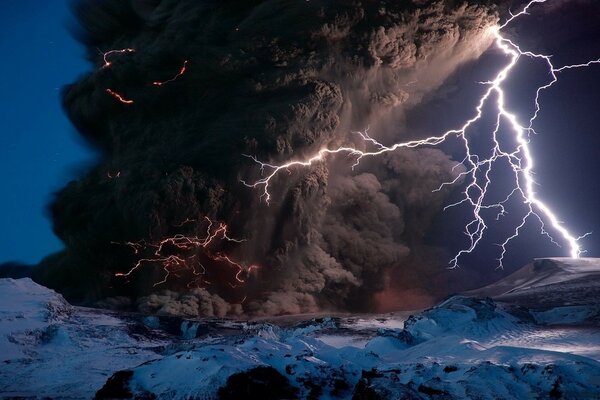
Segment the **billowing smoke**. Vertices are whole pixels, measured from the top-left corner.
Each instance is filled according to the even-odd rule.
[[[364,162],[353,170],[353,159],[342,156],[308,169],[293,169],[272,181],[270,205],[260,198],[260,192],[242,185],[260,178],[260,167],[243,154],[274,163],[304,157],[323,147],[344,144],[363,146],[353,132],[369,128],[369,133],[384,142],[412,139],[418,134],[406,130],[406,116],[465,62],[477,58],[491,43],[487,28],[497,21],[492,2],[413,1],[169,0],[91,0],[76,3],[81,35],[94,69],[64,91],[64,108],[83,137],[103,152],[103,162],[59,192],[50,207],[56,234],[66,243],[66,251],[43,260],[36,277],[77,301],[115,303],[126,296],[140,311],[192,315],[268,315],[333,310],[369,310],[380,300],[394,269],[411,274],[430,273],[432,250],[423,248],[423,238],[451,189],[431,191],[457,175],[456,162],[437,148],[406,150]],[[209,246],[202,246],[221,224],[227,224],[228,241],[221,230]],[[165,238],[175,238],[160,249],[158,244]],[[202,243],[180,245],[190,237]],[[105,51],[132,49],[103,56]]]

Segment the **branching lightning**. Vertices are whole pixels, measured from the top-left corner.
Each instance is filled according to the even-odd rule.
[[[147,264],[160,264],[164,271],[163,279],[153,285],[157,286],[166,283],[171,275],[176,275],[181,272],[192,273],[196,278],[188,283],[188,287],[198,287],[211,284],[211,282],[205,279],[206,269],[202,262],[202,258],[222,263],[235,269],[235,283],[229,283],[230,287],[235,288],[240,284],[245,283],[245,276],[249,275],[254,270],[258,269],[257,265],[246,266],[227,255],[219,252],[213,253],[212,249],[220,241],[240,243],[244,241],[243,239],[236,239],[229,236],[227,224],[220,222],[216,222],[205,216],[202,220],[206,225],[205,236],[187,236],[183,234],[178,234],[166,238],[154,243],[149,243],[145,241],[119,243],[113,242],[113,244],[120,244],[128,246],[136,256],[149,252],[149,256],[138,259],[134,266],[126,272],[119,272],[114,275],[120,277],[128,277]],[[198,223],[198,220],[189,218],[179,224],[173,226],[182,227],[190,223]]]
[[[496,46],[508,58],[508,62],[491,81],[482,83],[488,86],[475,108],[474,116],[457,129],[451,129],[440,135],[386,146],[370,136],[367,131],[357,133],[368,150],[360,150],[353,147],[323,148],[306,159],[289,161],[283,164],[273,164],[260,161],[254,156],[246,155],[259,165],[263,177],[253,182],[242,181],[246,186],[261,190],[261,198],[268,203],[271,199],[270,187],[274,178],[282,172],[295,168],[308,167],[326,160],[327,156],[340,153],[356,158],[352,168],[357,167],[363,158],[376,156],[402,149],[438,145],[450,138],[456,138],[463,144],[466,155],[462,163],[467,169],[450,182],[443,183],[437,190],[465,179],[467,183],[462,199],[446,208],[467,204],[472,211],[472,219],[465,225],[465,233],[468,239],[468,245],[457,253],[450,263],[450,268],[458,267],[461,257],[474,251],[488,230],[488,226],[483,215],[484,210],[494,210],[498,219],[506,213],[505,204],[516,197],[526,207],[524,216],[511,234],[500,244],[498,267],[503,267],[503,260],[510,242],[514,240],[528,221],[532,219],[539,221],[542,233],[558,244],[546,229],[551,229],[568,248],[570,257],[577,258],[583,253],[578,241],[582,237],[575,237],[544,202],[535,194],[533,174],[534,162],[529,143],[529,135],[534,132],[533,125],[541,109],[539,96],[558,81],[558,74],[568,70],[587,67],[600,63],[600,59],[578,64],[554,67],[550,56],[525,51],[512,41],[502,35],[502,30],[514,20],[528,14],[529,9],[536,3],[544,3],[548,0],[532,0],[518,14],[512,14],[505,23],[489,28]],[[507,108],[503,85],[522,56],[541,60],[548,65],[551,81],[537,89],[535,100],[535,112],[524,126],[516,115]],[[491,133],[492,144],[488,158],[473,153],[468,130],[484,117],[484,106],[494,102],[496,126]],[[498,202],[490,202],[488,189],[493,182],[490,174],[493,165],[502,160],[507,162],[514,175],[514,186],[506,198]],[[506,123],[516,146],[509,151],[502,148],[499,139],[500,128]]]

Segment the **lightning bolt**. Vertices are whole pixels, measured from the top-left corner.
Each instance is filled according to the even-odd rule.
[[[154,287],[166,283],[171,275],[176,275],[184,270],[198,277],[188,283],[188,287],[200,287],[201,282],[208,285],[212,283],[202,278],[206,273],[206,269],[199,259],[200,254],[216,262],[221,262],[236,269],[235,279],[238,284],[246,283],[243,277],[248,275],[254,270],[260,268],[256,265],[246,266],[227,255],[218,252],[213,254],[211,247],[218,241],[223,241],[240,243],[246,240],[231,238],[228,233],[228,226],[222,222],[217,223],[205,216],[202,221],[206,223],[205,236],[189,236],[178,234],[163,239],[155,243],[149,243],[145,241],[119,243],[114,241],[113,244],[129,246],[135,255],[146,253],[149,249],[152,253],[147,257],[140,258],[127,272],[116,272],[115,277],[128,277],[147,264],[161,264],[164,271],[163,279],[155,283]],[[198,223],[198,220],[189,218],[173,226],[180,227],[190,223]],[[238,288],[237,284],[228,283],[233,288]]]
[[[152,82],[152,85],[157,86],[162,86],[176,80],[186,72],[187,68],[188,61],[186,60],[185,60],[181,68],[177,74],[170,79],[163,81],[156,81]]]
[[[126,48],[122,49],[118,49],[110,50],[106,52],[102,52],[98,49],[103,58],[104,63],[101,68],[104,69],[109,68],[112,64],[112,63],[109,59],[112,55],[119,54],[123,54],[135,52],[136,50],[132,48]]]
[[[356,167],[365,157],[373,157],[403,149],[438,145],[451,138],[456,138],[464,145],[465,157],[462,163],[466,169],[453,180],[442,184],[437,190],[441,190],[444,186],[454,184],[464,179],[468,182],[461,198],[458,202],[449,205],[444,209],[466,204],[472,209],[472,219],[465,225],[465,234],[468,239],[468,245],[457,253],[449,264],[451,268],[458,267],[461,257],[474,251],[489,228],[482,214],[486,209],[496,211],[496,220],[506,213],[505,204],[513,198],[519,198],[525,208],[525,213],[513,232],[500,244],[500,255],[497,260],[499,269],[503,267],[503,260],[510,242],[517,238],[521,230],[530,219],[537,220],[541,228],[541,233],[557,244],[547,230],[548,225],[560,236],[562,242],[568,247],[570,257],[578,258],[583,252],[578,242],[583,237],[574,237],[556,215],[535,193],[533,174],[534,162],[529,143],[529,136],[533,131],[533,124],[541,109],[539,96],[558,81],[558,74],[568,70],[587,67],[600,63],[600,59],[581,64],[566,65],[558,68],[553,65],[550,56],[522,50],[517,44],[502,35],[502,30],[517,18],[527,15],[531,7],[537,3],[545,3],[547,0],[531,0],[518,14],[512,14],[503,24],[490,27],[494,45],[508,58],[508,62],[495,76],[493,80],[482,83],[488,87],[475,108],[473,117],[469,119],[459,128],[449,130],[440,135],[386,146],[369,136],[368,131],[356,132],[368,150],[360,150],[354,147],[323,148],[306,159],[289,161],[283,164],[273,164],[260,161],[255,156],[244,154],[260,166],[262,178],[253,182],[241,181],[245,186],[261,190],[260,198],[268,204],[271,199],[270,186],[276,176],[293,168],[307,168],[324,161],[331,155],[342,154],[356,158],[352,168]],[[503,85],[521,57],[535,58],[547,63],[551,78],[550,82],[537,89],[535,99],[535,111],[526,124],[520,123],[517,115],[508,110],[505,101],[505,92]],[[472,152],[469,139],[469,129],[484,117],[484,106],[493,102],[495,111],[495,127],[491,133],[492,147],[487,158]],[[507,162],[514,177],[514,188],[502,201],[488,203],[488,190],[493,181],[490,175],[493,165],[502,160]],[[506,123],[516,145],[511,151],[502,149],[498,138],[500,129]]]
[[[116,92],[109,88],[108,88],[104,90],[107,92],[105,93],[107,93],[113,97],[118,101],[124,104],[128,104],[127,105],[135,103],[134,102],[134,100],[128,99],[126,98],[122,95]]]
[[[136,49],[132,48],[126,48],[122,49],[115,49],[103,52],[98,49],[99,53],[102,55],[103,63],[99,70],[110,68],[112,65],[112,61],[110,61],[110,58],[115,55],[119,55],[131,53],[136,52]],[[164,81],[153,81],[151,84],[154,86],[162,86],[176,80],[181,76],[186,73],[187,69],[188,62],[189,61],[185,60],[182,66],[176,75],[169,79]],[[133,104],[135,102],[134,100],[125,98],[123,95],[110,88],[108,88],[104,91],[120,102],[127,105]]]

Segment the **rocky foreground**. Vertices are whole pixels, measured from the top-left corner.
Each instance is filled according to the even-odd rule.
[[[454,296],[432,308],[412,315],[398,314],[275,319],[268,321],[238,321],[214,319],[191,320],[164,316],[146,316],[71,306],[58,294],[27,279],[0,279],[0,396],[4,398],[63,398],[256,399],[488,399],[539,398],[591,399],[600,397],[600,305],[597,294],[600,287],[600,260],[545,259],[536,261],[496,284],[462,296]]]

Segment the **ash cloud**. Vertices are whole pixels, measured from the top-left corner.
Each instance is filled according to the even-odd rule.
[[[423,238],[434,215],[439,211],[449,190],[431,191],[460,172],[451,158],[435,148],[406,150],[374,160],[365,160],[354,171],[350,167],[354,161],[341,157],[308,169],[296,169],[275,179],[271,187],[273,202],[267,206],[258,193],[239,183],[260,178],[260,170],[244,153],[274,163],[303,157],[323,147],[350,144],[365,146],[351,132],[369,127],[374,137],[387,143],[415,137],[403,127],[405,116],[464,62],[477,58],[491,42],[486,29],[498,19],[492,2],[414,1],[183,1],[175,0],[131,1],[101,0],[74,3],[81,27],[79,36],[95,69],[64,90],[64,109],[83,137],[103,152],[103,162],[59,192],[50,207],[56,234],[66,243],[66,250],[44,260],[35,273],[38,280],[60,290],[73,300],[89,303],[108,298],[128,298],[143,312],[214,316],[301,313],[322,310],[367,310],[375,308],[392,270],[411,268],[412,274],[431,273],[432,262],[420,263]],[[160,266],[148,264],[125,279],[114,274],[127,270],[141,257],[119,243],[145,241],[149,244],[177,234],[200,235],[207,229],[200,221],[182,225],[182,220],[207,217],[228,224],[231,233],[246,241],[226,244],[218,250],[247,265],[258,264],[261,268],[247,275],[245,285],[231,285],[231,271],[221,263],[204,260],[208,285],[189,289],[189,273],[174,274],[163,284],[154,286],[163,276]],[[112,57],[110,68],[102,68],[102,51],[134,47],[137,51]],[[187,60],[187,73],[158,88],[150,82],[172,78]],[[135,103],[124,105],[106,93],[107,87]]]

